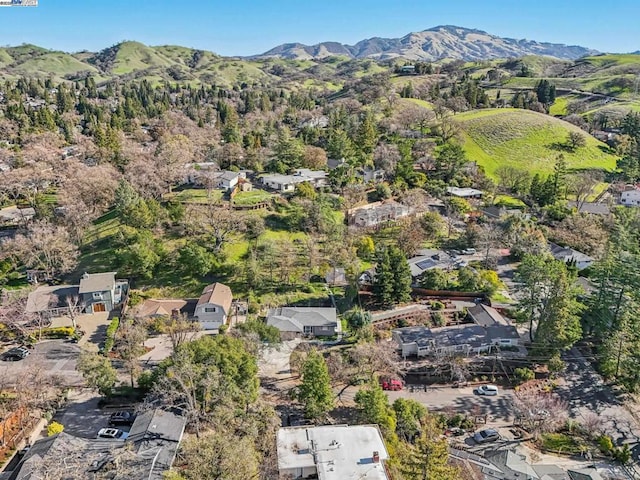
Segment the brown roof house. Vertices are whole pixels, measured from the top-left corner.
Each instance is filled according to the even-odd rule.
[[[217,330],[226,323],[229,312],[230,314],[233,299],[231,289],[226,285],[219,283],[215,283],[205,287],[196,305],[194,316],[200,323],[203,330]]]

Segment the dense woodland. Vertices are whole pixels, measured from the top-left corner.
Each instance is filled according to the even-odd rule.
[[[301,386],[296,394],[310,420],[323,420],[335,404],[329,387],[364,379],[368,382],[355,399],[362,422],[380,424],[393,459],[390,463],[398,478],[422,478],[425,463],[435,479],[460,478],[457,471],[446,465],[446,444],[432,439],[444,426],[415,402],[399,401],[390,406],[374,376],[390,371],[392,362],[377,364],[364,350],[378,348],[366,313],[360,309],[355,279],[374,264],[378,270],[372,291],[378,309],[410,301],[411,281],[406,260],[424,246],[486,250],[485,262],[449,274],[430,272],[418,281],[423,288],[496,293],[501,287],[490,250],[507,247],[519,265],[517,275],[524,300],[513,307],[518,320],[531,324],[531,363],[559,363],[561,354],[581,340],[589,343],[602,373],[633,391],[640,389],[640,325],[637,314],[640,300],[640,216],[636,210],[614,207],[610,216],[582,214],[566,206],[569,198],[583,204],[601,182],[634,182],[640,179],[640,114],[568,114],[565,119],[583,129],[582,133],[571,131],[557,153],[551,173],[532,173],[525,167],[501,166],[492,177],[474,164],[455,114],[469,110],[509,106],[548,114],[558,95],[553,80],[537,79],[533,88],[503,100],[461,61],[441,65],[417,64],[418,75],[398,82],[393,69],[349,79],[339,91],[304,86],[277,70],[283,80],[277,85],[239,83],[231,88],[202,84],[116,79],[97,84],[94,78],[61,82],[32,78],[9,81],[0,87],[0,166],[0,205],[35,208],[35,219],[19,223],[15,236],[0,242],[0,286],[12,291],[23,285],[26,268],[44,270],[52,280],[76,278],[87,269],[115,270],[133,283],[133,301],[153,295],[197,296],[205,283],[219,280],[231,285],[235,296],[247,300],[252,316],[266,307],[327,296],[320,280],[331,268],[345,268],[349,286],[335,293],[356,345],[352,353],[323,356],[312,350],[300,360]],[[185,408],[194,436],[184,446],[175,478],[274,478],[273,433],[279,422],[272,406],[258,396],[256,357],[259,340],[273,335],[256,321],[233,335],[176,344],[176,352],[151,375],[142,375],[131,365],[131,380],[150,392],[148,401]],[[300,168],[327,169],[327,159],[344,159],[342,166],[330,171],[330,186],[319,190],[302,183],[291,196],[272,195],[265,211],[235,211],[227,200],[208,193],[206,202],[179,201],[186,167],[194,162],[216,162],[220,169],[288,173]],[[344,222],[349,209],[367,202],[394,198],[418,213],[396,224],[371,231],[351,231]],[[617,171],[571,170],[562,152],[580,152],[592,132],[608,127],[618,131],[609,148],[620,157]],[[508,196],[531,215],[510,215],[496,220],[472,215],[472,204],[444,195],[448,186],[480,188],[489,206]],[[593,280],[594,292],[588,296],[576,286],[577,270],[548,256],[547,239],[569,245],[598,259],[594,266],[579,274]],[[358,171],[368,167],[385,171],[386,182],[368,185],[359,180]],[[123,331],[119,347],[126,358],[136,358],[126,339],[141,338],[134,330]],[[87,371],[112,368],[100,356],[86,357]],[[247,454],[242,465],[225,463],[239,447]],[[432,198],[443,201],[439,213],[426,207]],[[522,64],[516,64],[516,75],[529,77]],[[198,387],[183,392],[186,377]],[[500,76],[500,70],[489,68],[485,77]],[[181,325],[164,325],[164,329],[180,331]]]

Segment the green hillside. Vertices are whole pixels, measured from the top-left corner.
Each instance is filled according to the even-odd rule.
[[[495,177],[495,170],[502,165],[514,166],[535,173],[547,174],[552,172],[558,155],[562,153],[570,169],[597,169],[610,170],[615,168],[617,158],[608,152],[607,146],[582,131],[573,125],[546,115],[527,110],[505,109],[487,109],[457,114],[455,118],[461,127],[463,132],[465,150],[470,160],[478,162],[490,177]],[[573,152],[564,148],[567,136],[570,131],[582,132],[587,140],[587,145]]]

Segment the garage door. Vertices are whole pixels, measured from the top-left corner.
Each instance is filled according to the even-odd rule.
[[[99,312],[104,312],[106,311],[106,307],[104,303],[96,303],[93,305],[93,309],[94,313]]]

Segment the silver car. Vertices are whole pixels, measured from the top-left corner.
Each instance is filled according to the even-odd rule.
[[[474,434],[474,441],[479,444],[484,443],[492,442],[500,439],[500,435],[496,430],[492,429],[485,429],[487,430],[482,430]]]

